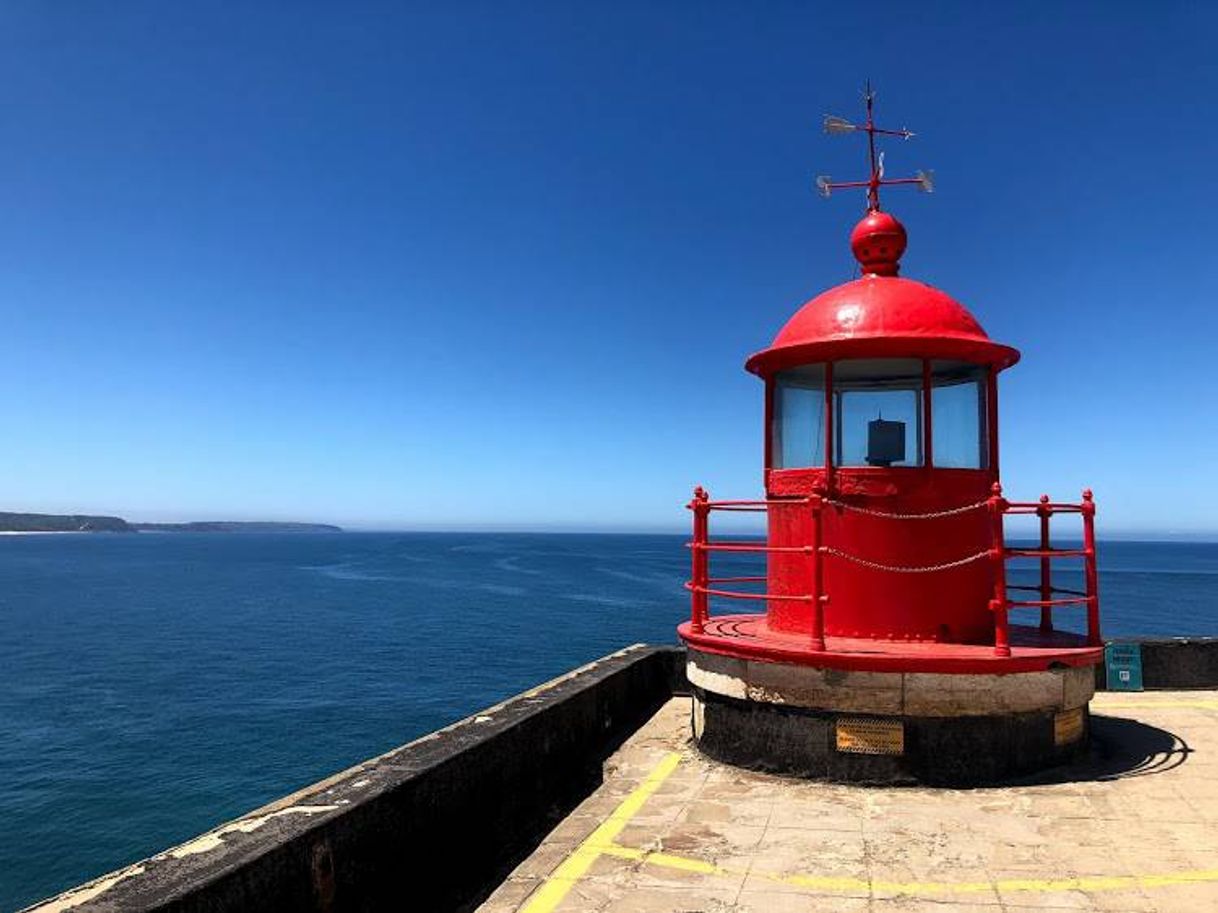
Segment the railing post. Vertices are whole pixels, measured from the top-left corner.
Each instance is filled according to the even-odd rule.
[[[994,595],[990,605],[994,617],[995,629],[995,655],[1003,657],[1010,656],[1008,621],[1008,605],[1006,587],[1006,562],[1003,518],[1007,503],[1002,494],[1002,488],[1000,482],[995,482],[992,487],[992,494],[988,501],[988,507],[991,517],[991,533],[992,543],[991,554],[994,566]]]
[[[822,527],[823,502],[821,497],[813,495],[811,499],[812,523],[812,569],[813,573],[812,628],[812,639],[811,650],[822,651],[826,650],[824,634],[824,607],[827,597],[824,592],[823,579]]]
[[[1096,647],[1102,644],[1100,625],[1098,599],[1098,578],[1096,556],[1096,545],[1094,525],[1095,507],[1092,490],[1087,489],[1082,492],[1082,511],[1085,556],[1084,560],[1087,600],[1088,644]]]
[[[691,633],[702,634],[708,617],[708,597],[706,590],[708,583],[708,553],[705,547],[708,539],[709,494],[699,485],[694,491],[692,500],[689,506],[694,515],[692,553]]]
[[[1050,518],[1053,512],[1049,505],[1050,500],[1048,494],[1042,494],[1037,510],[1037,514],[1040,519],[1040,549],[1043,553],[1050,548]],[[1051,571],[1051,558],[1043,554],[1040,559],[1040,600],[1045,603],[1052,599]],[[1039,630],[1043,635],[1053,632],[1052,606],[1042,606],[1041,610]]]

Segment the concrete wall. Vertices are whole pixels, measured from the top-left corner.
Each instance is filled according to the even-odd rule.
[[[600,782],[603,760],[684,683],[684,650],[636,646],[614,654],[431,735],[352,768],[184,844],[32,908],[44,913],[67,910],[91,913],[134,910],[209,913],[244,910],[357,911],[396,909],[440,913],[467,909],[478,903],[539,840]]]
[[[1178,637],[1158,639],[1133,639],[1113,641],[1123,643],[1140,643],[1141,651],[1143,688],[1147,690],[1208,689],[1218,688],[1218,637]],[[1106,689],[1106,668],[1102,665],[1097,668],[1097,688]]]

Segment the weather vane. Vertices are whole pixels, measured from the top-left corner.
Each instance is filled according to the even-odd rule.
[[[929,193],[933,192],[933,171],[917,171],[912,178],[884,178],[884,156],[882,152],[877,154],[875,139],[877,134],[899,137],[908,141],[915,134],[907,129],[893,130],[876,127],[873,118],[873,105],[875,94],[868,80],[864,97],[866,105],[866,124],[858,125],[839,117],[827,114],[824,118],[824,131],[831,134],[843,134],[860,131],[867,133],[871,174],[868,180],[860,181],[834,182],[827,174],[816,177],[816,186],[821,196],[829,197],[834,189],[867,188],[868,212],[879,211],[879,187],[887,185],[917,185],[919,190]]]

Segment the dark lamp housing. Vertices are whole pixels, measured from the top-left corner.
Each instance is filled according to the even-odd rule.
[[[886,467],[906,460],[905,445],[905,422],[876,419],[868,423],[868,442],[867,463],[872,466]]]

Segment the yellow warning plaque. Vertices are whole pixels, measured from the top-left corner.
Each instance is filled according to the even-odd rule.
[[[902,721],[857,717],[842,717],[836,721],[836,749],[841,752],[880,755],[902,755],[904,751],[904,727]]]
[[[1079,740],[1083,733],[1083,708],[1076,708],[1055,714],[1054,719],[1054,735],[1055,745],[1060,746],[1072,743]]]

